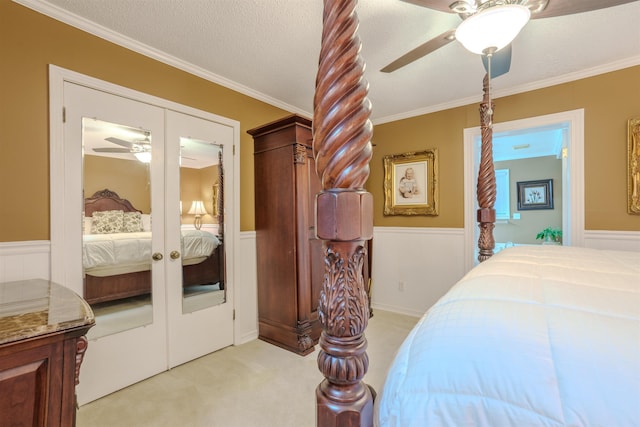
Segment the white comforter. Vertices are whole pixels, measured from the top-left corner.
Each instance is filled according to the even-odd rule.
[[[151,232],[136,232],[132,233],[96,234],[83,235],[83,263],[86,271],[105,269],[114,267],[139,266],[148,266],[151,262]],[[198,230],[182,230],[182,244],[181,253],[183,262],[187,262],[191,259],[208,257],[220,244],[219,238],[209,232]]]
[[[604,251],[581,248],[550,246],[525,246],[506,249],[474,269],[425,314],[400,348],[376,403],[377,425],[385,427],[482,426],[598,426],[609,427],[640,426],[640,253]]]

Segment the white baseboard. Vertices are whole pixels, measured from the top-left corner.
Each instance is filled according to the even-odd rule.
[[[410,316],[419,318],[423,316],[425,312],[421,311],[409,310],[404,307],[387,305],[388,304],[374,304],[372,301],[372,311],[375,317],[376,310],[380,310]]]

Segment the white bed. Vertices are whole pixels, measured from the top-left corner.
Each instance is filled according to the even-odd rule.
[[[482,426],[598,426],[609,427],[640,426],[640,253],[609,251],[570,247],[540,245],[507,248],[473,269],[426,313],[402,345],[390,369],[384,387],[376,401],[376,425],[383,427]]]
[[[151,232],[132,232],[130,233],[93,234],[83,234],[83,263],[86,274],[100,277],[149,270],[151,257]],[[199,230],[183,230],[181,238],[182,265],[191,265],[201,262],[211,255],[220,244],[220,240],[214,235],[208,232]]]

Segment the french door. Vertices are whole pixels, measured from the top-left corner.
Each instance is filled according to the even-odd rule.
[[[79,404],[86,403],[187,361],[232,344],[233,340],[233,305],[232,280],[228,280],[224,260],[229,260],[231,238],[225,231],[225,206],[222,197],[219,204],[213,199],[214,193],[232,193],[230,182],[222,179],[226,174],[233,176],[232,146],[234,128],[225,124],[74,83],[64,82],[63,97],[65,120],[63,125],[65,170],[64,204],[67,218],[64,232],[68,243],[63,267],[52,264],[52,279],[58,278],[80,295],[84,295],[84,283],[87,277],[83,239],[116,239],[115,235],[94,234],[96,219],[84,217],[84,199],[92,196],[95,191],[108,190],[129,201],[148,221],[149,227],[139,234],[152,241],[146,259],[135,261],[147,266],[136,273],[150,282],[149,291],[132,298],[118,299],[93,305],[97,325],[88,333],[89,347],[84,360],[77,389]],[[185,236],[204,236],[217,242],[222,272],[213,280],[204,279],[189,288],[183,281],[183,264],[199,262],[200,258],[188,259],[191,243],[185,243]],[[204,210],[195,216],[183,202],[190,204],[201,200]],[[140,153],[145,153],[151,159],[141,160]],[[194,217],[206,224],[194,225]],[[142,249],[131,252],[140,255]]]

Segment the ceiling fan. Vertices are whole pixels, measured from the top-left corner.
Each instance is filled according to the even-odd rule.
[[[531,19],[536,19],[560,16],[590,11],[628,3],[637,0],[456,0],[402,0],[402,1],[438,11],[458,14],[464,21],[472,17],[495,12],[506,5],[514,5],[522,9],[527,8]],[[450,43],[456,39],[456,33],[458,29],[450,29],[410,51],[381,69],[382,72],[389,73],[409,64]],[[511,43],[504,48],[491,51],[491,79],[509,71],[511,60]],[[484,68],[487,69],[487,55],[482,55]]]

